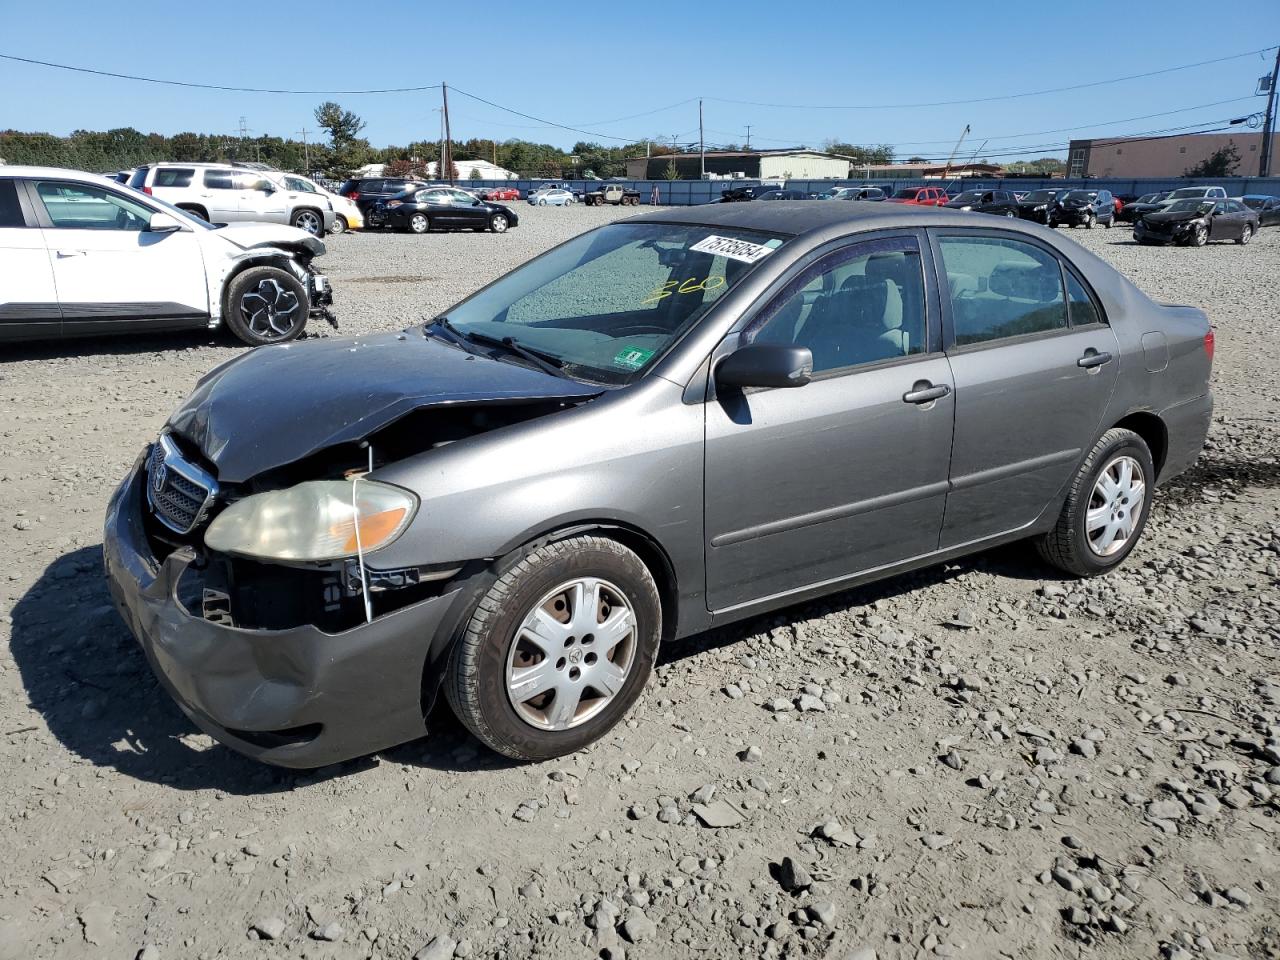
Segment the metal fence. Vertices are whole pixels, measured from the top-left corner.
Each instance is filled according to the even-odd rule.
[[[950,181],[909,179],[899,180],[791,180],[786,183],[787,188],[813,193],[839,186],[875,185],[889,193],[901,188],[923,186],[946,186],[952,190],[981,189],[1033,190],[1040,188],[1065,188],[1106,189],[1119,196],[1139,196],[1147,193],[1167,191],[1189,186],[1223,186],[1229,196],[1259,194],[1280,196],[1280,177],[1262,178],[1233,177],[1229,178],[1065,179],[1011,178],[1007,179],[965,179]],[[735,188],[760,185],[760,180],[636,180],[607,182],[639,191],[641,204],[680,205],[696,205],[718,200],[724,191]],[[516,187],[524,198],[533,189],[546,184],[545,180],[494,181],[490,180],[460,180],[456,184],[465,189]],[[606,185],[599,180],[556,181],[569,184],[575,190],[593,191]]]

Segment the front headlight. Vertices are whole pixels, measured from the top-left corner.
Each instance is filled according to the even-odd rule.
[[[356,481],[308,481],[284,490],[252,495],[231,505],[216,517],[207,530],[204,543],[213,551],[259,558],[305,562],[323,561],[355,556],[358,549],[366,554],[393,541],[408,526],[418,507],[417,497],[401,488],[361,478]]]
[[[966,211],[970,211],[972,210],[972,206],[966,205],[960,207],[961,210]]]
[[[1042,211],[1048,208],[1046,204],[1041,204],[1034,207],[1035,211]]]

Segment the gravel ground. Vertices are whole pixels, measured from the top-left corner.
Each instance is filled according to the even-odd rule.
[[[100,523],[108,492],[199,374],[240,349],[207,336],[8,348],[0,373],[0,616],[0,958],[445,957],[820,957],[838,960],[931,957],[1280,958],[1280,339],[1274,331],[1280,230],[1268,230],[1250,247],[1136,248],[1122,229],[1072,233],[1160,299],[1203,306],[1217,325],[1217,419],[1202,463],[1161,492],[1142,543],[1119,573],[1087,584],[1057,579],[1020,546],[931,569],[696,638],[667,650],[648,693],[616,733],[579,755],[543,765],[510,766],[479,748],[442,709],[431,718],[433,736],[369,759],[302,775],[252,764],[195,731],[158,687],[109,603],[100,572]],[[434,312],[558,240],[631,211],[518,207],[525,223],[506,235],[354,235],[335,238],[325,259],[345,332],[397,328]]]

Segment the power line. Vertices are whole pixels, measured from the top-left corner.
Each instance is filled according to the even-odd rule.
[[[833,105],[829,104],[799,104],[773,103],[712,97],[704,98],[716,102],[757,107],[785,109],[840,110],[872,110],[922,108],[986,103],[1031,97],[1090,88],[1155,76],[1267,53],[1277,48],[1270,46],[1231,55],[1114,78],[1045,89],[984,97],[927,102],[890,104],[886,103]]]
[[[119,73],[91,68],[57,63],[9,54],[0,53],[0,59],[86,74],[162,85],[233,92],[308,95],[356,95],[416,92],[439,89],[439,84],[407,87],[352,90],[303,90],[247,87],[191,82]]]
[[[454,91],[473,100],[506,112],[556,128],[593,137],[599,137],[625,143],[641,142],[644,138],[627,138],[598,133],[551,121],[510,108],[470,93],[455,86]]]

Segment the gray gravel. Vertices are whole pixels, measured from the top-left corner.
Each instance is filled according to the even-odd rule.
[[[0,374],[0,729],[0,960],[90,956],[169,957],[827,957],[839,960],[932,957],[1262,958],[1280,956],[1280,345],[1275,326],[1280,230],[1268,230],[1248,248],[1139,249],[1118,229],[1072,233],[1160,299],[1202,305],[1217,325],[1217,418],[1203,462],[1161,492],[1143,542],[1118,574],[1084,583],[1056,579],[1023,548],[1011,548],[893,580],[696,638],[666,652],[648,693],[616,733],[583,753],[544,765],[510,766],[480,750],[443,711],[432,717],[433,736],[374,758],[302,775],[253,765],[199,735],[161,691],[109,605],[100,574],[100,523],[108,491],[200,373],[241,349],[211,336],[7,348]],[[334,238],[326,259],[345,332],[395,329],[430,314],[557,241],[631,210],[518,207],[525,223],[505,235],[354,235]]]

